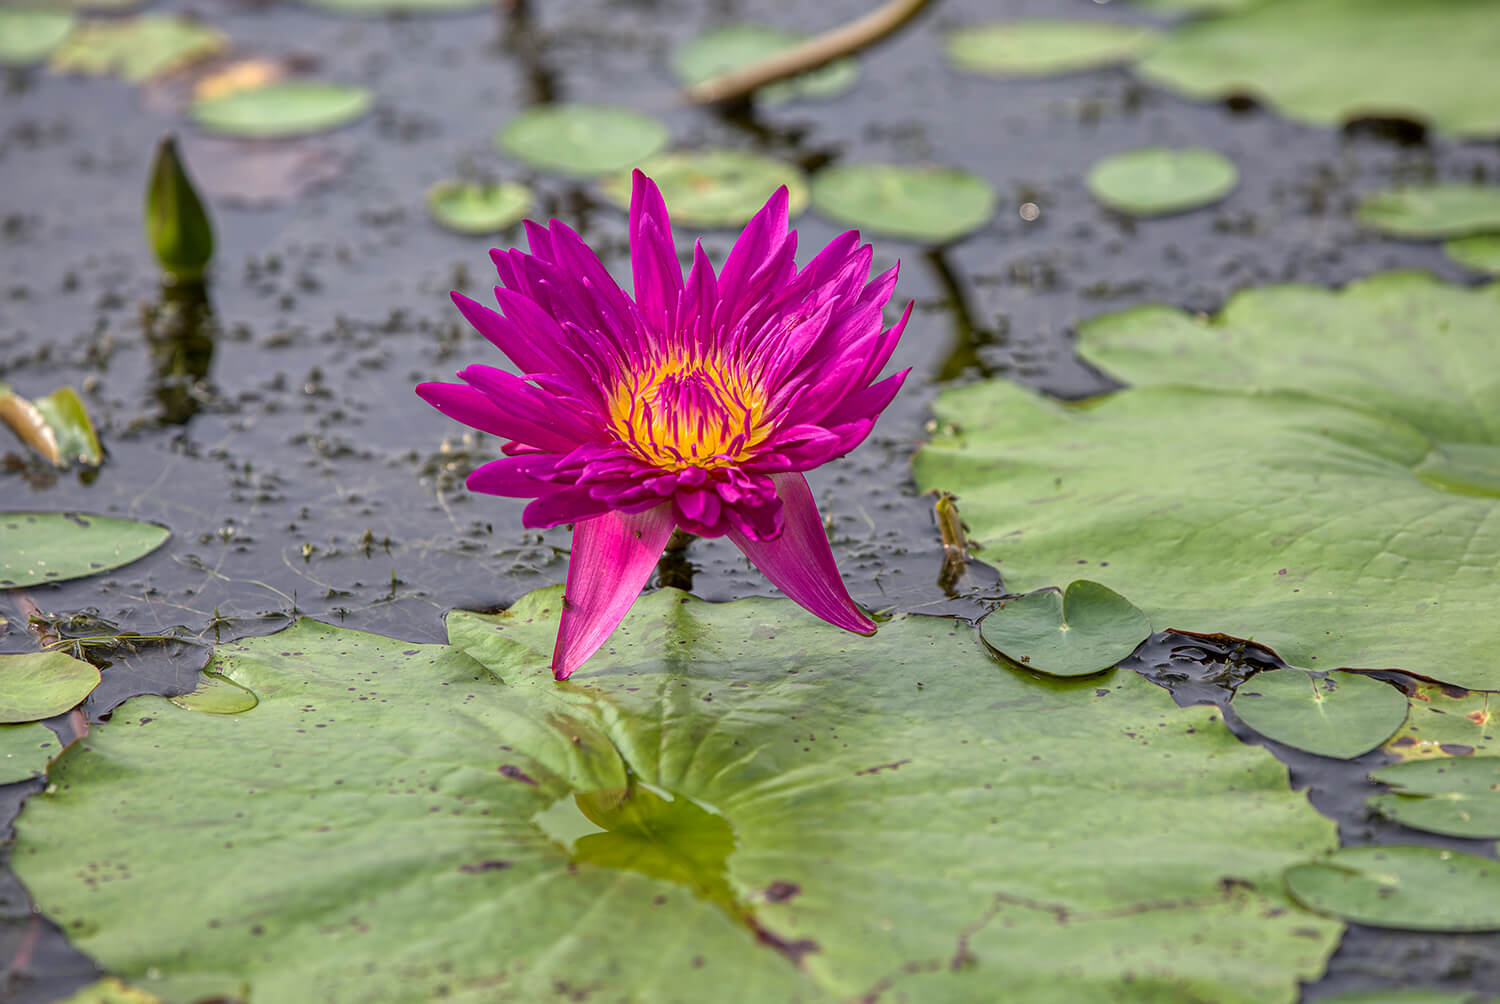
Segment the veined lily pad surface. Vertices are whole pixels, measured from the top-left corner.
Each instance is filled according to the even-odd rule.
[[[1080,1001],[1149,969],[1151,997],[1293,1002],[1299,981],[1320,972],[1342,925],[1292,906],[1279,887],[1282,870],[1333,849],[1336,835],[1265,750],[1235,741],[1211,707],[1176,708],[1167,693],[1128,671],[1075,683],[1040,679],[998,664],[962,622],[907,616],[885,624],[873,639],[852,639],[777,599],[708,604],[668,588],[641,598],[607,649],[561,686],[547,670],[562,593],[548,588],[498,615],[450,614],[450,646],[411,644],[311,622],[219,649],[212,669],[260,696],[256,708],[229,717],[184,710],[158,698],[134,698],[52,766],[49,794],[31,799],[19,820],[14,863],[41,908],[107,969],[173,1002],[220,995],[281,1001],[319,994],[373,1001],[429,999],[533,1001],[598,986],[630,999],[716,1000],[729,985],[740,1002],[836,1001],[894,992],[930,1002],[984,999],[1000,988],[1025,1001]],[[140,903],[152,902],[154,923],[140,924]]]
[[[1077,579],[1064,589],[1047,589],[1009,600],[981,621],[981,636],[986,643],[1018,665],[1054,676],[1084,676],[1110,668],[1126,657],[1152,633],[1149,618],[1124,597],[1095,582]]]
[[[162,526],[117,518],[75,513],[0,512],[0,588],[25,587],[97,574],[132,562],[156,549],[168,539],[170,532]]]
[[[1407,698],[1389,683],[1352,673],[1309,674],[1294,668],[1259,673],[1239,686],[1231,705],[1245,722],[1266,737],[1304,751],[1335,758],[1355,758],[1374,749],[1394,734],[1407,717]]]
[[[1212,320],[1164,307],[1144,307],[1098,318],[1080,327],[1079,347],[1087,359],[1133,387],[1080,405],[1061,404],[1004,381],[976,384],[943,393],[934,411],[948,429],[917,455],[914,469],[921,490],[945,489],[961,497],[965,518],[1012,590],[1026,591],[1083,573],[1132,598],[1157,626],[1225,633],[1269,644],[1290,664],[1313,668],[1399,668],[1470,689],[1500,689],[1500,666],[1485,653],[1500,642],[1500,588],[1493,561],[1500,548],[1500,372],[1500,286],[1469,290],[1413,273],[1390,273],[1334,291],[1295,284],[1241,292]]]
[[[1500,21],[1490,0],[1270,0],[1179,27],[1136,66],[1147,79],[1204,99],[1246,95],[1266,102],[1292,118],[1333,127],[1361,117],[1410,118],[1455,135],[1478,137],[1500,135],[1500,78],[1492,72],[1495,51],[1500,50]]]

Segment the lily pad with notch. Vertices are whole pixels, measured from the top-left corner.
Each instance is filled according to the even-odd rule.
[[[568,103],[530,108],[510,119],[497,134],[497,143],[502,151],[534,167],[577,177],[591,177],[632,167],[663,148],[671,135],[666,126],[656,118],[628,108],[595,104]]]
[[[1476,756],[1412,761],[1380,769],[1370,775],[1372,779],[1391,785],[1393,791],[1370,798],[1365,804],[1381,815],[1416,829],[1452,836],[1471,838],[1500,838],[1500,756]]]
[[[33,722],[66,712],[80,703],[99,685],[101,678],[98,668],[58,651],[0,655],[0,723]]]
[[[451,180],[437,183],[428,190],[426,203],[429,213],[440,225],[459,233],[473,235],[497,234],[525,218],[533,207],[533,192],[526,186],[514,182],[491,183]]]
[[[809,199],[807,183],[800,169],[787,162],[745,151],[726,148],[662,153],[646,159],[638,166],[657,183],[673,222],[700,227],[738,227],[753,217],[779,187],[788,187],[788,216],[795,217],[806,209]],[[632,190],[632,171],[625,170],[602,179],[599,186],[607,198],[624,209],[629,207]]]
[[[1314,674],[1297,669],[1263,670],[1239,686],[1230,704],[1245,723],[1268,738],[1300,750],[1332,758],[1351,759],[1369,752],[1390,738],[1405,721],[1408,703],[1404,694],[1388,683],[1358,674],[1342,672]]]
[[[1149,617],[1123,596],[1092,580],[1074,580],[1065,591],[1052,587],[1006,601],[980,622],[980,633],[986,644],[1019,666],[1054,676],[1067,677],[1092,675],[1109,669],[1131,654],[1153,631]]]
[[[170,531],[159,525],[112,517],[63,512],[22,512],[0,512],[0,588],[27,587],[102,573],[133,562],[161,546],[170,537]]]
[[[1419,931],[1470,932],[1500,930],[1500,862],[1470,854],[1424,846],[1386,845],[1342,848],[1322,860],[1292,867],[1285,873],[1287,887],[1293,897],[1307,908],[1370,926]]]

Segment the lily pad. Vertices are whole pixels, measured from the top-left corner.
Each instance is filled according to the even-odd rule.
[[[1500,233],[1482,234],[1454,239],[1444,243],[1443,250],[1450,259],[1463,267],[1493,275],[1500,275]]]
[[[938,167],[911,167],[883,164],[855,164],[830,167],[818,173],[813,179],[812,198],[816,210],[833,219],[875,233],[932,244],[945,244],[987,224],[995,211],[996,195],[992,186],[979,176],[961,170]]]
[[[808,186],[800,170],[791,164],[750,152],[726,149],[713,149],[664,153],[651,157],[638,166],[658,184],[673,222],[696,227],[736,227],[748,222],[780,186],[789,188],[789,215],[794,217],[804,211],[809,201]],[[623,208],[629,208],[632,189],[631,172],[627,170],[608,176],[599,183],[606,197]]]
[[[1377,770],[1371,774],[1372,779],[1392,785],[1393,792],[1370,798],[1365,804],[1382,815],[1416,829],[1459,837],[1482,838],[1500,838],[1500,757],[1489,756],[1412,761]]]
[[[222,32],[190,17],[175,15],[142,15],[128,18],[90,20],[72,31],[52,53],[50,64],[55,71],[91,75],[114,75],[131,82],[143,82],[182,68],[222,52],[230,42]]]
[[[1407,722],[1385,745],[1384,750],[1405,760],[1466,756],[1493,751],[1500,754],[1500,746],[1495,743],[1500,707],[1500,696],[1486,692],[1473,692],[1432,683],[1419,683],[1410,699]],[[1495,701],[1495,712],[1489,707]]]
[[[453,180],[437,183],[428,190],[426,204],[430,214],[440,224],[459,233],[478,235],[499,233],[523,219],[533,208],[533,196],[530,189],[518,183],[484,183]]]
[[[672,69],[686,86],[696,85],[714,77],[763,60],[805,40],[805,36],[776,27],[754,24],[735,24],[714,29],[682,46],[672,56]],[[820,99],[833,97],[848,91],[859,78],[858,64],[852,59],[842,59],[816,70],[760,89],[756,94],[757,99],[774,102],[798,98]]]
[[[1294,907],[1280,889],[1284,868],[1334,848],[1337,836],[1265,750],[1236,742],[1211,707],[1177,708],[1167,693],[1128,671],[1075,683],[1001,670],[962,622],[901,616],[855,642],[782,599],[709,604],[667,588],[640,598],[603,653],[564,685],[547,668],[563,596],[548,588],[497,615],[450,614],[450,646],[412,644],[305,621],[282,633],[221,647],[212,668],[260,695],[257,708],[231,717],[196,714],[154,697],[133,698],[49,767],[50,793],[30,798],[18,819],[12,861],[36,902],[98,964],[171,1000],[434,999],[535,1002],[597,986],[620,998],[736,1001],[854,1000],[889,986],[913,1000],[990,1000],[996,987],[1018,1001],[1071,1004],[1147,970],[1158,993],[1239,1004],[1289,999],[1325,966],[1342,926]],[[94,883],[81,860],[114,878]],[[140,923],[140,903],[153,903],[153,923]]]
[[[61,745],[55,733],[38,721],[29,724],[15,725],[0,725],[0,784],[8,784],[38,776],[42,773],[49,759],[57,753]]]
[[[1092,69],[1133,60],[1158,42],[1161,34],[1153,28],[1100,21],[1028,19],[993,22],[959,29],[946,36],[948,57],[958,69],[1000,76],[1045,76]]]
[[[370,90],[358,86],[321,81],[289,80],[251,89],[235,91],[223,96],[196,100],[188,112],[199,128],[211,133],[250,138],[284,138],[326,131],[349,124],[366,114],[374,102]]]
[[[1011,599],[980,621],[981,636],[988,645],[1023,667],[1061,677],[1090,675],[1114,667],[1152,633],[1149,619],[1127,599],[1104,586],[1088,580],[1074,580],[1065,591],[1054,588]]]
[[[1154,147],[1134,150],[1106,157],[1094,164],[1087,175],[1087,185],[1092,195],[1107,207],[1126,213],[1143,216],[1180,212],[1214,204],[1232,191],[1238,181],[1238,172],[1233,162],[1216,151],[1199,148],[1174,149]]]
[[[577,177],[589,177],[633,167],[665,146],[670,135],[666,126],[654,117],[622,107],[590,104],[560,104],[531,108],[510,119],[498,134],[497,141],[502,151],[534,167]]]
[[[1500,862],[1470,854],[1422,846],[1345,847],[1322,860],[1293,867],[1286,872],[1286,884],[1293,897],[1308,908],[1372,926],[1408,930],[1461,932],[1500,930]]]
[[[1411,273],[1390,273],[1336,291],[1288,284],[1241,292],[1212,320],[1154,305],[1096,318],[1079,328],[1079,349],[1090,362],[1133,387],[1081,405],[1062,404],[1006,382],[981,383],[944,392],[934,406],[939,425],[954,428],[920,451],[914,463],[919,489],[949,491],[964,498],[964,517],[1013,590],[1026,591],[1083,573],[1138,601],[1156,626],[1227,634],[1268,644],[1290,663],[1315,669],[1395,667],[1471,689],[1500,689],[1500,663],[1477,654],[1500,648],[1500,584],[1491,572],[1500,541],[1500,380],[1495,380],[1500,287],[1470,290]]]
[[[60,714],[78,705],[101,681],[100,673],[95,667],[60,652],[48,652],[0,655],[0,723],[30,722]]]
[[[1354,216],[1361,225],[1395,236],[1411,238],[1448,238],[1500,230],[1500,186],[1465,184],[1442,184],[1399,188],[1375,193],[1362,199]]]
[[[307,6],[342,13],[368,15],[404,15],[446,13],[476,10],[494,6],[494,0],[301,0]]]
[[[39,10],[0,10],[0,66],[22,66],[40,61],[56,48],[78,23],[76,15],[67,11]]]
[[[1500,22],[1491,3],[1469,0],[1274,0],[1178,27],[1136,66],[1142,76],[1196,98],[1224,98],[1243,94],[1265,101],[1291,118],[1333,127],[1361,117],[1412,118],[1454,135],[1479,137],[1500,134],[1500,76],[1493,73],[1495,51],[1500,51]]]
[[[1268,738],[1300,750],[1332,758],[1351,759],[1371,751],[1393,735],[1407,717],[1407,697],[1388,683],[1355,674],[1335,672],[1322,677],[1293,669],[1260,672],[1239,687],[1231,702],[1235,712],[1251,727]]]
[[[0,588],[28,587],[43,583],[78,578],[110,570],[137,560],[163,544],[171,534],[167,529],[158,525],[116,518],[74,513],[0,512]]]

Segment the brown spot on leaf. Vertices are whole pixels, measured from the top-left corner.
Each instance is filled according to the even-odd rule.
[[[503,764],[498,769],[499,773],[506,778],[519,781],[533,786],[537,786],[538,782],[516,766],[512,764]]]
[[[800,893],[800,886],[795,883],[783,881],[776,881],[766,888],[764,894],[766,901],[776,903],[785,902]]]
[[[509,861],[493,859],[477,862],[464,864],[459,867],[460,871],[467,874],[474,874],[507,869],[512,865]]]

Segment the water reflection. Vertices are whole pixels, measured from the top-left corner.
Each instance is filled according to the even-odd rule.
[[[933,374],[933,379],[938,382],[950,381],[970,373],[986,378],[997,376],[998,369],[985,361],[982,349],[1004,344],[1004,331],[983,327],[975,322],[973,310],[965,291],[948,261],[944,248],[931,248],[923,254],[939,285],[946,295],[946,304],[953,319],[953,343],[947,354],[941,359]]]
[[[218,325],[203,281],[182,282],[163,282],[157,303],[142,307],[142,326],[153,363],[154,381],[152,393],[160,408],[159,419],[163,424],[184,425],[198,412],[212,393],[208,382]]]

